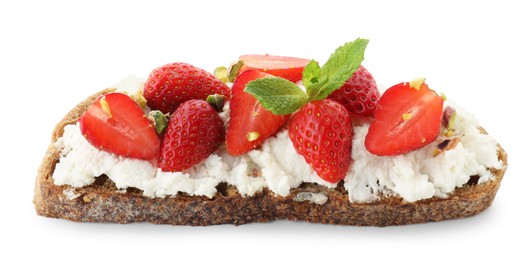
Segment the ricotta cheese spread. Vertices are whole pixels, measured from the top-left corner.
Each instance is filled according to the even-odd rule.
[[[281,196],[287,196],[292,188],[297,188],[302,182],[315,183],[331,188],[337,186],[321,179],[301,155],[297,153],[290,140],[286,128],[280,131],[256,149],[242,156],[231,156],[222,147],[202,162],[183,172],[163,172],[147,161],[122,157],[94,148],[82,135],[78,125],[67,125],[64,129],[64,134],[53,144],[62,152],[53,174],[54,184],[59,185],[69,185],[73,187],[81,187],[92,184],[99,175],[106,174],[120,191],[132,186],[143,191],[145,197],[162,197],[175,195],[179,192],[195,195],[214,196],[217,191],[216,186],[223,182],[234,185],[242,196],[250,196],[266,188]],[[368,202],[377,200],[383,196],[399,196],[410,202],[433,197],[445,197],[457,188],[467,183],[471,176],[479,176],[478,184],[494,178],[489,169],[503,167],[497,156],[497,142],[491,137],[480,132],[478,123],[473,116],[457,106],[446,102],[457,110],[455,137],[460,138],[455,146],[434,156],[437,145],[447,139],[442,131],[438,140],[420,149],[402,155],[381,157],[371,154],[365,149],[364,142],[368,130],[369,124],[354,127],[354,133],[351,164],[343,183],[351,202]],[[142,87],[144,81],[130,77],[116,87],[123,90],[123,85],[127,85],[129,90]],[[220,115],[226,123],[229,115],[227,105]],[[324,199],[317,197],[320,202]]]

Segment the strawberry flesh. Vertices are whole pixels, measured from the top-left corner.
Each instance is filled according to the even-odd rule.
[[[289,124],[289,137],[297,152],[303,156],[306,160],[323,180],[333,183],[337,182],[345,177],[351,162],[351,153],[353,133],[353,128],[349,118],[348,111],[338,102],[328,99],[309,102],[295,113]]]
[[[127,95],[120,93],[109,93],[96,99],[88,108],[80,118],[79,121],[81,132],[88,142],[100,149],[121,156],[146,160],[156,160],[159,152],[159,140],[154,129],[140,107]]]
[[[239,60],[243,61],[243,65],[238,73],[240,74],[248,70],[258,70],[272,75],[281,77],[294,82],[300,81],[302,78],[302,73],[305,66],[311,61],[307,59],[280,56],[268,55],[261,55],[253,54],[251,55],[244,55],[240,56]]]
[[[434,141],[438,137],[441,125],[443,110],[443,99],[429,88],[425,83],[421,84],[418,90],[410,85],[410,83],[400,83],[388,89],[382,96],[374,112],[374,122],[370,125],[365,142],[365,146],[368,151],[376,155],[383,156],[390,156],[403,154],[413,150],[419,149]]]
[[[232,87],[232,99],[229,104],[230,108],[230,117],[227,132],[227,152],[234,156],[244,154],[259,146],[269,137],[277,132],[279,128],[285,124],[290,115],[276,115],[265,109],[255,97],[248,93],[244,92],[245,87],[248,82],[260,78],[272,76],[266,73],[255,70],[247,70],[237,77]]]

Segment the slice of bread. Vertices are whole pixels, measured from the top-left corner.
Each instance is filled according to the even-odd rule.
[[[367,226],[384,226],[412,224],[461,218],[476,215],[491,206],[507,167],[507,153],[498,145],[498,158],[504,163],[501,169],[490,169],[495,178],[485,183],[477,184],[477,179],[473,178],[464,186],[457,189],[446,198],[433,198],[412,202],[405,202],[397,197],[387,197],[371,203],[350,203],[348,195],[340,183],[334,190],[319,185],[306,183],[294,189],[285,197],[279,196],[267,189],[252,196],[241,196],[235,187],[222,183],[217,186],[218,193],[212,198],[182,194],[164,198],[150,198],[142,195],[142,191],[129,187],[126,192],[119,191],[111,180],[104,175],[98,177],[92,185],[80,188],[73,188],[65,185],[59,186],[54,184],[52,176],[61,152],[51,144],[39,169],[36,181],[34,203],[38,215],[75,221],[92,222],[112,222],[116,223],[149,222],[158,224],[189,225],[242,224],[256,222],[267,222],[278,219],[282,219],[331,224]],[[99,95],[113,91],[108,89],[89,97],[69,112],[62,121],[57,124],[52,136],[52,143],[62,136],[64,127],[69,124],[75,124],[86,109]],[[314,203],[309,200],[315,192],[328,197],[325,203]]]

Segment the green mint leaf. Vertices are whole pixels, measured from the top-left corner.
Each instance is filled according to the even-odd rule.
[[[248,83],[244,91],[254,96],[261,104],[264,108],[270,111],[274,114],[284,115],[289,114],[294,112],[308,102],[307,94],[297,86],[299,85],[285,79],[278,77],[267,77],[257,79]]]
[[[321,81],[321,69],[319,65],[315,60],[311,60],[305,67],[302,74],[302,80],[303,84],[306,88],[306,91],[309,96],[313,96],[317,94],[318,90],[320,89],[323,84],[323,81]]]
[[[304,85],[306,86],[312,84],[314,84],[318,82],[320,77],[321,69],[319,65],[316,61],[312,59],[304,68],[302,75],[302,80]]]
[[[310,95],[310,100],[320,100],[326,98],[331,93],[342,86],[346,80],[348,80],[359,67],[364,58],[364,52],[369,40],[359,38],[354,41],[350,42],[336,49],[336,50],[330,57],[326,63],[321,67],[321,77],[326,81],[315,94]]]

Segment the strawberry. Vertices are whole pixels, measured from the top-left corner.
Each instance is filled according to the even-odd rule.
[[[164,135],[161,147],[159,163],[158,167],[167,172],[181,171],[191,167],[205,159],[221,145],[224,139],[225,130],[223,121],[211,105],[203,100],[190,100],[185,102],[175,110],[170,119]]]
[[[232,99],[230,103],[230,117],[227,132],[227,152],[232,155],[242,155],[257,147],[264,142],[267,138],[276,133],[281,126],[285,124],[289,117],[288,115],[276,115],[264,108],[255,97],[250,94],[243,91],[247,83],[259,78],[270,77],[272,75],[255,70],[247,70],[238,76],[232,87]]]
[[[338,102],[328,99],[324,99],[310,102],[302,107],[299,111],[295,113],[289,124],[289,136],[297,152],[301,154],[323,180],[333,183],[337,182],[345,177],[350,164],[353,133],[353,127],[349,120],[348,111]]]
[[[304,67],[310,62],[310,60],[291,57],[268,55],[260,55],[255,54],[251,55],[243,55],[239,57],[239,61],[230,68],[230,79],[234,79],[238,75],[248,70],[258,70],[269,74],[287,79],[293,82],[301,81]]]
[[[298,85],[285,79],[277,77],[271,77],[259,78],[247,83],[244,91],[257,99],[264,108],[277,115],[288,115],[295,113],[288,124],[289,137],[296,151],[303,156],[306,161],[316,172],[319,177],[328,182],[336,183],[345,177],[351,162],[351,152],[353,136],[353,127],[349,117],[349,112],[343,105],[336,101],[327,98],[332,92],[343,86],[345,82],[355,74],[364,58],[364,52],[369,40],[359,38],[354,41],[349,42],[338,48],[336,50],[322,67],[313,59],[303,68],[302,81],[306,91],[302,90]]]
[[[146,160],[156,160],[159,152],[159,140],[154,129],[140,107],[127,95],[120,93],[110,93],[99,97],[92,103],[80,118],[79,121],[81,132],[88,142],[99,149],[122,156]]]
[[[390,88],[382,95],[378,104],[374,112],[374,122],[370,125],[365,142],[365,146],[368,151],[376,155],[383,156],[397,155],[421,148],[434,141],[439,134],[443,111],[443,99],[433,91],[429,89],[422,79],[410,82],[400,83]]]
[[[371,73],[364,67],[360,65],[360,66],[352,76],[347,80],[343,86],[331,93],[328,97],[344,105],[354,116],[368,117],[372,117],[375,108],[380,95],[375,81]]]
[[[171,113],[182,103],[188,100],[195,99],[206,99],[208,95],[220,94],[230,98],[230,89],[222,82],[213,75],[206,71],[186,63],[172,63],[160,67],[153,70],[146,81],[143,92],[145,98],[149,107],[154,110],[159,110],[165,113]]]

